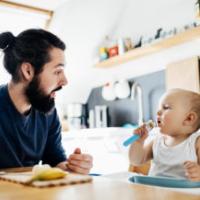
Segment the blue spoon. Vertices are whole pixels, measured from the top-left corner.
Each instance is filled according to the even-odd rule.
[[[123,146],[127,146],[131,144],[140,138],[140,135],[136,134],[133,135],[123,142]],[[146,124],[145,122],[146,129],[149,131],[153,128],[155,127],[155,123],[151,120],[149,120]]]
[[[126,140],[123,142],[123,146],[127,146],[134,142],[140,138],[140,136],[135,134],[136,135],[134,135],[130,137]]]

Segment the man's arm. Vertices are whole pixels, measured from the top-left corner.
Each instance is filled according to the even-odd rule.
[[[56,109],[49,120],[49,130],[48,137],[47,141],[43,158],[44,163],[47,163],[53,166],[56,166],[64,170],[69,170],[75,172],[75,173],[88,174],[90,170],[92,167],[92,156],[91,156],[87,154],[82,154],[80,149],[79,148],[75,149],[74,153],[72,154],[67,158],[64,150],[61,143],[61,127],[59,119],[57,114]]]
[[[42,160],[43,160],[43,162],[52,165],[50,166],[55,166],[59,163],[66,161],[66,156],[65,151],[62,145],[61,140],[61,127],[60,123],[56,110],[54,110],[52,114],[48,116],[48,135]]]

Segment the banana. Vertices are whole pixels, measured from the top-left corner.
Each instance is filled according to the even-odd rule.
[[[47,164],[36,164],[38,165],[34,165],[32,169],[32,174],[35,175],[39,174],[48,169],[52,167],[51,166]]]
[[[41,181],[52,180],[64,178],[68,173],[59,168],[54,168],[48,167],[50,168],[45,168],[35,171],[35,172],[31,178],[27,183],[27,184],[31,184],[34,181]]]

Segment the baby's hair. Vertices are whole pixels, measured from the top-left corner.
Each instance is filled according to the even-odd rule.
[[[196,126],[198,130],[200,127],[200,93],[195,92],[188,90],[176,88],[174,89],[172,89],[167,92],[171,92],[169,93],[173,92],[171,93],[175,92],[179,92],[185,95],[185,97],[189,99],[190,103],[191,106],[190,111],[192,111],[196,113],[198,118],[197,117]]]
[[[193,111],[197,114],[198,118],[197,121],[197,125],[196,123],[198,130],[200,127],[200,95],[199,93],[191,92],[191,111]]]

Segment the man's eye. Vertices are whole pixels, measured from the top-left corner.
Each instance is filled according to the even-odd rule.
[[[58,75],[62,72],[60,71],[56,71],[55,74]]]

